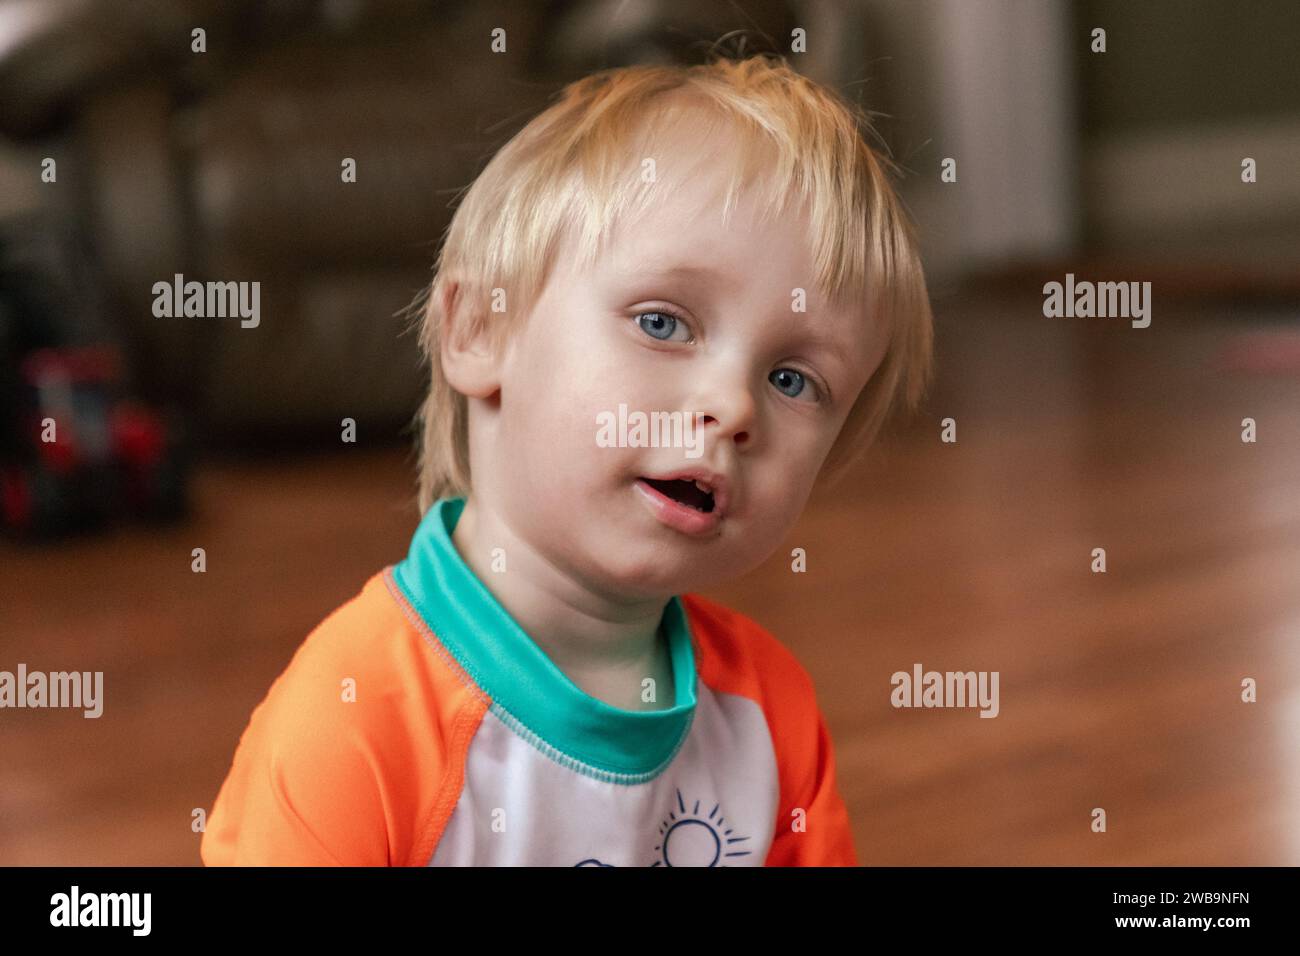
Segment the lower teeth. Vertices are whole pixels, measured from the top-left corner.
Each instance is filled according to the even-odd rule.
[[[711,513],[712,509],[712,502],[703,505],[697,505],[691,502],[681,499],[670,493],[665,489],[655,488],[671,500],[677,503],[702,513]]]
[[[712,509],[704,505],[696,505],[691,502],[678,499],[674,499],[679,503],[698,511],[702,513],[708,513]]]

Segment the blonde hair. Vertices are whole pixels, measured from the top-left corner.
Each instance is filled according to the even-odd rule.
[[[763,54],[738,61],[722,57],[700,66],[642,65],[603,70],[567,85],[555,102],[503,145],[464,195],[446,232],[431,283],[412,307],[420,316],[420,346],[432,372],[429,392],[415,420],[419,444],[419,511],[441,498],[470,492],[467,400],[445,380],[439,348],[448,326],[443,297],[451,281],[458,287],[449,308],[467,303],[465,334],[483,331],[492,342],[502,342],[512,323],[486,308],[493,289],[507,289],[509,303],[533,302],[541,291],[562,238],[573,226],[580,228],[579,257],[591,263],[617,217],[647,208],[657,185],[627,168],[642,154],[632,151],[631,134],[664,121],[664,94],[683,93],[739,128],[744,145],[732,167],[723,216],[760,167],[768,184],[766,211],[800,199],[810,202],[810,244],[819,287],[831,301],[861,300],[865,322],[879,318],[888,323],[888,344],[880,366],[856,399],[822,471],[841,473],[873,440],[896,403],[915,410],[931,380],[932,316],[913,228],[884,171],[894,164],[867,145],[861,132],[871,129],[866,113],[834,92],[792,70],[781,56]]]

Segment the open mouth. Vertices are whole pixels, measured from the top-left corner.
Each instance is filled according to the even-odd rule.
[[[695,481],[679,479],[662,480],[643,477],[641,480],[666,496],[704,513],[711,513],[714,509],[714,497],[712,492],[699,487]]]

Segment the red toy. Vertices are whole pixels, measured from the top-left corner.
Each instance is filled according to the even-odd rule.
[[[94,527],[116,516],[158,520],[175,519],[185,512],[188,459],[180,423],[124,395],[117,352],[108,346],[71,349],[44,348],[30,353],[19,363],[16,401],[7,402],[11,437],[0,465],[0,524],[19,535],[43,536]]]

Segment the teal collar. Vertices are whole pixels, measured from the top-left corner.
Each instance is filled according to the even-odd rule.
[[[695,710],[695,659],[685,610],[679,597],[672,596],[665,607],[662,624],[669,643],[676,697],[672,709],[636,712],[617,708],[587,694],[567,677],[521,627],[462,559],[450,537],[465,506],[465,497],[449,497],[438,500],[427,510],[414,535],[407,558],[392,569],[395,583],[417,614],[491,700],[494,713],[540,747],[564,763],[566,757],[612,776],[650,779],[666,766],[684,740]]]

